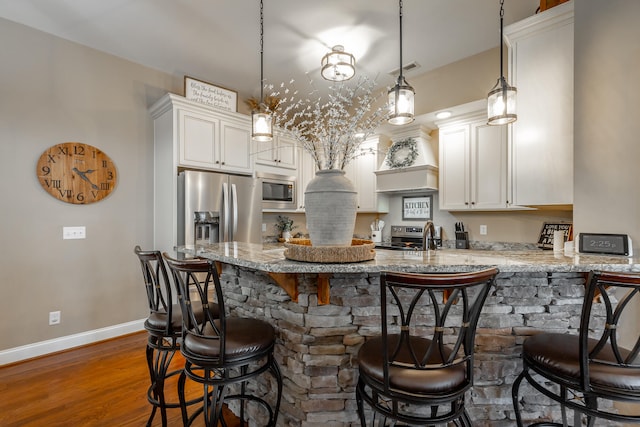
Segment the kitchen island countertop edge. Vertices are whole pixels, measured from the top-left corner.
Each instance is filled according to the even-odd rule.
[[[268,243],[261,244],[237,242],[223,242],[213,244],[193,246],[183,246],[176,248],[178,252],[201,257],[224,263],[270,273],[376,273],[382,271],[427,272],[453,272],[477,270],[482,268],[497,267],[503,272],[587,272],[593,270],[628,272],[640,272],[640,258],[576,253],[558,253],[548,250],[503,251],[487,250],[461,250],[451,249],[424,251],[403,251],[377,250],[373,260],[354,263],[313,263],[293,261],[284,257],[284,245]]]

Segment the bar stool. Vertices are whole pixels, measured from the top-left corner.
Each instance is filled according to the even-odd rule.
[[[145,285],[149,309],[149,316],[145,321],[144,326],[148,333],[146,356],[151,382],[147,392],[147,398],[153,407],[146,426],[151,425],[157,409],[160,409],[163,427],[167,425],[166,408],[180,408],[180,402],[166,402],[164,390],[166,379],[180,373],[183,369],[179,369],[169,372],[169,368],[175,353],[180,347],[179,341],[181,337],[182,325],[182,316],[179,304],[173,304],[173,297],[169,279],[164,261],[159,251],[144,251],[137,245],[133,250],[140,262]],[[203,319],[202,304],[197,304],[196,309],[199,319]],[[210,308],[212,316],[218,317],[218,308],[216,304]],[[187,404],[196,403],[202,399],[192,399]]]
[[[587,426],[593,426],[596,418],[628,423],[640,423],[640,411],[635,407],[635,413],[624,412],[620,413],[612,408],[614,402],[629,402],[640,403],[640,361],[636,360],[640,349],[640,335],[637,331],[636,317],[624,318],[640,306],[640,274],[600,272],[591,272],[588,277],[578,334],[543,333],[527,338],[523,345],[523,370],[512,385],[512,397],[518,427],[522,426],[519,391],[521,383],[524,379],[538,391],[554,401],[560,403],[562,415],[562,424],[554,422],[536,422],[534,426],[567,426],[566,407],[574,410],[574,426],[582,426],[582,416],[586,414]],[[623,329],[621,323],[630,324],[632,342],[625,348],[620,346]],[[606,314],[605,323],[595,319],[594,312]]]
[[[244,423],[245,415],[245,402],[252,402],[266,410],[265,418],[257,424],[275,426],[279,410],[283,384],[280,369],[274,357],[275,331],[271,325],[261,320],[227,316],[221,284],[213,261],[203,259],[177,260],[163,253],[177,289],[183,316],[182,341],[181,351],[186,361],[178,382],[178,393],[181,404],[184,425],[190,425],[199,414],[203,411],[206,426],[213,427],[217,426],[219,421],[225,425],[222,416],[222,407],[230,400],[240,400],[240,418]],[[277,383],[277,394],[273,406],[266,401],[266,396],[247,395],[247,382],[267,371],[271,372]],[[188,417],[185,401],[184,389],[187,378],[204,385],[203,407]],[[215,299],[219,307],[219,318],[207,315],[200,322],[193,310],[193,295],[197,295],[205,308]]]
[[[453,421],[471,427],[472,423],[465,409],[465,392],[471,388],[473,381],[473,366],[475,333],[480,313],[498,270],[492,268],[476,272],[449,274],[421,274],[382,272],[380,279],[381,321],[382,335],[366,341],[358,351],[359,377],[356,389],[357,408],[362,427],[366,426],[364,402],[373,409],[373,424],[379,413],[384,426],[388,417],[397,422],[415,425],[428,425]]]

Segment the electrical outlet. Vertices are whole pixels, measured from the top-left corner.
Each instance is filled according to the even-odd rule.
[[[487,235],[487,226],[485,225],[480,225],[480,235]]]
[[[84,226],[77,226],[75,227],[63,227],[63,239],[85,239],[86,237],[86,227]]]
[[[61,311],[54,311],[49,313],[49,325],[55,325],[60,324],[61,320]]]
[[[262,232],[266,232],[267,231],[267,227],[266,223],[262,223]]]

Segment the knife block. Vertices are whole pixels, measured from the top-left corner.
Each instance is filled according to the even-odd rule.
[[[469,241],[468,232],[457,232],[455,233],[456,237],[455,245],[456,249],[469,249]]]

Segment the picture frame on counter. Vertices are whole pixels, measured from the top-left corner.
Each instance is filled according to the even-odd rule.
[[[407,196],[402,198],[402,220],[433,220],[433,195],[422,195],[420,196]]]
[[[237,92],[217,85],[187,76],[184,76],[184,90],[185,98],[211,107],[227,111],[237,112]]]
[[[537,245],[542,249],[553,249],[554,237],[554,231],[562,231],[565,237],[565,241],[573,240],[573,232],[572,223],[544,223],[542,227]]]

